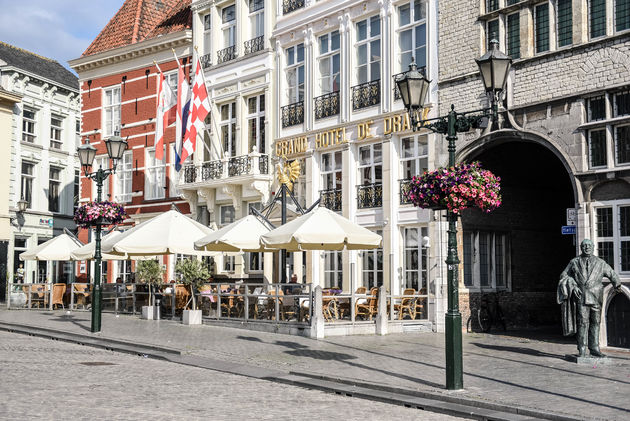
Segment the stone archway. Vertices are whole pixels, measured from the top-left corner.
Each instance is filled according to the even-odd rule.
[[[623,348],[630,348],[630,290],[627,286],[622,286],[621,292],[613,292],[613,289],[609,284],[604,291],[605,301],[603,312],[600,343],[604,346]]]
[[[503,205],[491,214],[485,214],[477,210],[467,210],[462,216],[464,279],[470,286],[469,302],[471,309],[478,305],[481,293],[490,294],[500,291],[499,298],[508,326],[514,328],[536,328],[546,326],[561,330],[560,313],[555,297],[559,276],[570,259],[575,256],[576,249],[574,235],[561,235],[561,226],[566,225],[566,209],[575,207],[578,190],[567,163],[560,152],[543,139],[536,141],[525,140],[522,136],[499,135],[478,141],[464,152],[463,161],[480,161],[483,167],[490,170],[501,177]]]

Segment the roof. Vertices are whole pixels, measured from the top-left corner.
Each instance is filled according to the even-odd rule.
[[[137,43],[154,37],[192,28],[192,13],[190,9],[191,0],[126,0],[118,11],[84,52],[83,57],[120,47]]]
[[[58,62],[52,59],[41,56],[31,52],[0,41],[0,61],[6,62],[6,65],[14,67],[42,77],[69,87],[75,90],[79,89],[78,77],[64,67]]]

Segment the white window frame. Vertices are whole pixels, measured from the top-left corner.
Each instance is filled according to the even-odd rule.
[[[28,161],[22,160],[21,163],[21,191],[20,189],[21,198],[28,202],[27,208],[32,210],[34,203],[35,195],[33,194],[35,181],[36,168],[36,164]],[[31,170],[30,174],[24,171],[24,165],[30,166]],[[26,191],[28,194],[24,195]]]
[[[121,90],[120,85],[107,88],[103,90],[103,136],[112,136],[116,132],[120,132],[121,124]]]
[[[381,37],[382,31],[380,17],[379,15],[373,15],[355,23],[355,28],[357,36],[357,41],[355,46],[356,50],[356,74],[355,74],[357,85],[381,79],[381,68],[382,54]],[[359,25],[364,23],[366,26],[366,37],[362,39],[360,35]],[[378,34],[373,35],[373,22],[378,22]],[[373,60],[374,55],[373,51],[378,44],[378,60]],[[360,52],[363,47],[365,48],[365,62],[361,59]],[[365,68],[365,77],[360,76],[362,68]],[[376,68],[378,71],[378,75],[374,75]]]
[[[338,30],[336,30],[318,37],[319,59],[318,57],[319,81],[318,87],[320,95],[326,94],[339,91],[340,87],[340,74],[341,58],[340,54],[341,48],[341,36]],[[333,49],[333,36],[336,36],[338,43],[337,47]],[[337,60],[338,68],[335,74],[335,59]],[[338,82],[335,90],[335,80]]]
[[[611,266],[617,273],[623,276],[630,276],[630,267],[624,271],[621,266],[621,246],[622,242],[630,242],[630,236],[622,236],[620,232],[621,227],[620,222],[621,218],[620,213],[620,208],[625,207],[630,207],[630,201],[626,200],[616,200],[612,201],[593,202],[592,223],[592,230],[591,237],[595,246],[595,254],[599,256],[599,242],[613,242],[613,258],[614,262]],[[598,231],[598,210],[605,208],[612,208],[613,237],[600,237]]]
[[[178,72],[179,71],[175,70],[174,71],[168,72],[164,74],[165,80],[168,84],[172,91],[174,96],[177,97],[178,87]]]
[[[264,0],[249,0],[248,4],[249,16],[249,20],[251,27],[251,39],[258,38],[256,37],[264,36]],[[261,4],[263,5],[256,10],[255,7],[260,5]],[[254,10],[252,10],[252,3],[254,6]]]
[[[203,48],[204,54],[210,54],[212,46],[212,28],[211,21],[212,23],[211,13],[208,13],[202,16],[203,32],[203,43],[204,41]]]
[[[373,143],[371,144],[359,146],[358,153],[358,159],[357,167],[359,171],[359,175],[360,185],[378,184],[383,182],[382,167],[383,167],[382,152],[382,143]],[[361,159],[361,151],[368,148],[370,151],[370,158],[368,163],[362,162]],[[376,161],[375,146],[379,146],[380,150],[380,157]],[[381,172],[380,179],[377,178],[377,173],[376,168],[381,167]],[[370,173],[370,177],[365,177],[366,171],[368,169]]]
[[[119,162],[117,166],[116,177],[116,187],[114,196],[116,201],[120,203],[128,203],[132,201],[133,185],[132,187],[133,175],[133,157],[132,150],[124,153],[123,157]]]
[[[321,155],[321,164],[320,171],[322,183],[322,190],[338,189],[336,190],[342,189],[343,171],[343,156],[342,151],[338,150],[337,151],[323,152]],[[326,168],[325,162],[326,156],[328,158],[330,166]]]
[[[105,169],[109,169],[109,159],[108,155],[103,155],[99,156],[96,156],[93,164],[93,168],[96,169],[102,168]],[[109,200],[110,192],[110,188],[109,179],[105,179],[102,184],[102,200]],[[92,199],[97,201],[97,188],[96,181],[92,180]]]
[[[62,194],[61,188],[62,182],[62,177],[63,169],[58,167],[51,166],[49,169],[48,202],[48,211],[55,213],[60,213],[63,211],[61,198]],[[56,193],[57,209],[55,210],[51,210],[51,202],[53,190],[53,187],[56,187]],[[52,178],[55,171],[57,178]]]
[[[130,283],[134,282],[134,273],[132,269],[132,260],[118,260],[116,267],[116,275],[115,280],[119,277],[122,279],[123,283]]]
[[[464,275],[461,284],[464,288],[469,290],[486,291],[511,290],[511,258],[510,253],[511,247],[509,233],[505,232],[496,232],[480,230],[467,230],[463,232],[464,240],[464,254],[463,258],[464,268]],[[481,285],[481,251],[480,240],[482,236],[488,239],[487,248],[487,258],[486,263],[488,266],[488,285]],[[501,264],[504,276],[504,285],[497,285],[497,244],[502,245],[503,257]],[[470,247],[470,257],[468,257],[467,246]],[[468,275],[470,275],[471,283],[467,284]],[[466,260],[471,257],[471,262]]]
[[[324,288],[333,288],[340,289],[342,288],[343,268],[343,255],[341,251],[326,251],[324,254]],[[335,284],[331,283],[334,279]]]
[[[237,156],[239,150],[237,146],[236,129],[237,119],[236,102],[228,102],[230,103],[221,104],[219,107],[221,121],[220,122],[221,143],[225,153],[227,156],[232,157]],[[227,115],[225,118],[223,111],[227,106]]]
[[[22,114],[22,142],[34,144],[37,138],[36,130],[37,126],[37,111],[33,109],[24,108]],[[25,113],[32,113],[33,117],[27,117]]]
[[[145,200],[155,200],[164,199],[166,195],[165,189],[166,183],[166,166],[163,160],[156,160],[155,155],[155,147],[151,148],[147,148],[145,154],[145,166],[144,171],[145,175],[144,182],[144,196]]]
[[[226,272],[231,272],[229,273],[235,272],[235,256],[233,255],[225,255],[224,253],[223,258],[223,271]]]
[[[384,261],[383,246],[379,248],[370,250],[363,250],[361,253],[361,273],[362,285],[368,289],[368,290],[374,287],[381,287],[384,283]],[[370,282],[368,279],[368,275],[372,275],[374,282]],[[382,236],[382,231],[377,229],[376,233]],[[372,256],[372,264],[369,263],[369,256]],[[380,258],[380,269],[379,266],[379,256]]]
[[[407,136],[401,137],[400,146],[400,151],[401,173],[403,175],[403,179],[407,180],[414,176],[421,174],[428,169],[428,135],[418,135],[416,136]],[[405,153],[404,141],[410,139],[411,139],[412,145],[411,155],[406,156]],[[407,174],[406,167],[407,163],[411,163],[414,168],[413,174]]]
[[[286,64],[285,69],[287,87],[286,91],[287,105],[304,101],[305,85],[305,48],[303,42],[285,49]],[[302,53],[302,57],[299,61],[298,53],[301,49]],[[292,75],[294,76],[294,84],[291,83]],[[302,80],[300,84],[300,73],[302,77]]]
[[[414,288],[418,294],[422,292],[426,294],[428,281],[428,249],[423,245],[423,240],[428,234],[428,227],[424,226],[411,226],[402,228],[402,238],[403,254],[402,258],[403,264],[402,268],[403,272],[401,290],[408,288]],[[412,231],[416,231],[416,244],[414,245],[407,241],[407,237]],[[417,262],[412,262],[408,257],[408,252],[417,252],[418,257]],[[417,274],[417,280],[415,286],[412,274]],[[425,291],[421,290],[425,287]]]
[[[220,207],[220,211],[219,215],[220,219],[220,226],[224,226],[229,224],[235,221],[236,219],[236,214],[235,209],[233,205],[223,205],[221,206]],[[227,212],[228,212],[231,207],[232,219],[228,220],[227,216]]]
[[[237,22],[236,15],[236,4],[232,3],[221,8],[221,31],[223,44],[223,48],[228,48],[236,45],[236,26]],[[234,8],[234,18],[230,20],[225,20],[224,16],[224,12],[230,7]]]
[[[64,118],[58,115],[52,114],[50,121],[50,148],[56,150],[63,150],[63,139],[62,135],[63,131],[63,126]]]
[[[260,252],[252,253],[254,252],[246,252],[245,255],[246,268],[248,273],[262,273],[264,270],[264,253]],[[255,257],[258,263],[258,265],[252,264]]]
[[[404,72],[408,70],[409,62],[403,61],[403,57],[409,53],[409,58],[414,57],[418,68],[426,66],[428,61],[427,48],[427,21],[426,17],[427,11],[426,1],[422,0],[411,0],[397,6],[398,23],[397,35],[398,45],[398,55],[397,60],[400,72]],[[401,38],[406,31],[411,31],[412,49],[403,51],[401,47]],[[416,36],[416,27],[424,26],[425,36],[425,42],[424,46],[418,46]],[[409,23],[401,24],[401,10],[409,6],[409,14],[410,18]],[[420,2],[422,10],[425,14],[417,19],[415,15],[415,10],[414,6],[415,2]],[[424,48],[424,56],[422,61],[416,52],[417,48]]]
[[[257,146],[257,151],[262,154],[266,153],[265,113],[266,107],[265,101],[266,99],[265,94],[258,95],[247,98],[247,120],[248,142],[249,148],[248,153],[252,152],[253,146]],[[252,112],[250,105],[253,99],[255,106]],[[254,127],[252,128],[252,122]]]

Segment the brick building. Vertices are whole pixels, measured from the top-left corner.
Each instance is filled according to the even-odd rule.
[[[92,43],[80,57],[69,62],[78,74],[80,83],[82,126],[81,135],[98,149],[94,166],[111,167],[103,141],[117,131],[128,140],[128,149],[116,170],[104,183],[103,198],[123,203],[130,218],[123,224],[129,227],[170,209],[174,205],[184,214],[191,213],[188,204],[180,198],[177,173],[173,164],[174,125],[168,128],[165,135],[166,162],[156,160],[154,142],[158,72],[154,62],[158,63],[172,87],[176,89],[177,73],[173,50],[183,63],[186,76],[190,78],[190,62],[192,42],[190,0],[175,0],[153,1],[127,0]],[[104,263],[104,271],[109,282],[117,278],[130,279],[133,264],[130,260]],[[95,200],[96,196],[96,184],[81,173],[81,201]],[[167,269],[167,277],[172,278],[173,258],[165,256],[162,261]],[[93,237],[89,230],[81,229],[78,237],[85,243]],[[88,276],[85,271],[77,275]]]
[[[628,221],[630,214],[630,20],[630,2],[606,0],[585,2],[568,0],[539,1],[491,0],[472,2],[459,0],[440,10],[440,33],[439,106],[443,116],[452,102],[458,111],[473,110],[487,105],[474,59],[485,53],[492,37],[499,41],[500,49],[513,57],[513,67],[509,77],[505,105],[508,111],[502,114],[499,128],[484,135],[472,132],[459,138],[458,161],[477,160],[502,177],[504,205],[490,216],[471,211],[463,216],[459,244],[463,244],[460,283],[464,320],[470,307],[476,308],[480,293],[498,293],[510,323],[522,327],[555,326],[560,330],[560,312],[554,298],[560,272],[577,252],[577,246],[582,239],[590,238],[595,242],[598,255],[608,261],[624,281],[623,294],[615,295],[607,287],[604,299],[601,342],[608,345],[629,347],[627,314],[630,310],[630,255]],[[567,225],[567,208],[577,211],[577,235],[562,235],[560,226]],[[447,162],[446,151],[442,148],[441,163]]]

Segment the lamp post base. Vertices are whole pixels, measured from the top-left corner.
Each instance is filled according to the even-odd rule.
[[[462,319],[460,313],[445,313],[445,336],[446,370],[446,388],[449,390],[458,390],[463,388],[463,369],[462,346]]]

